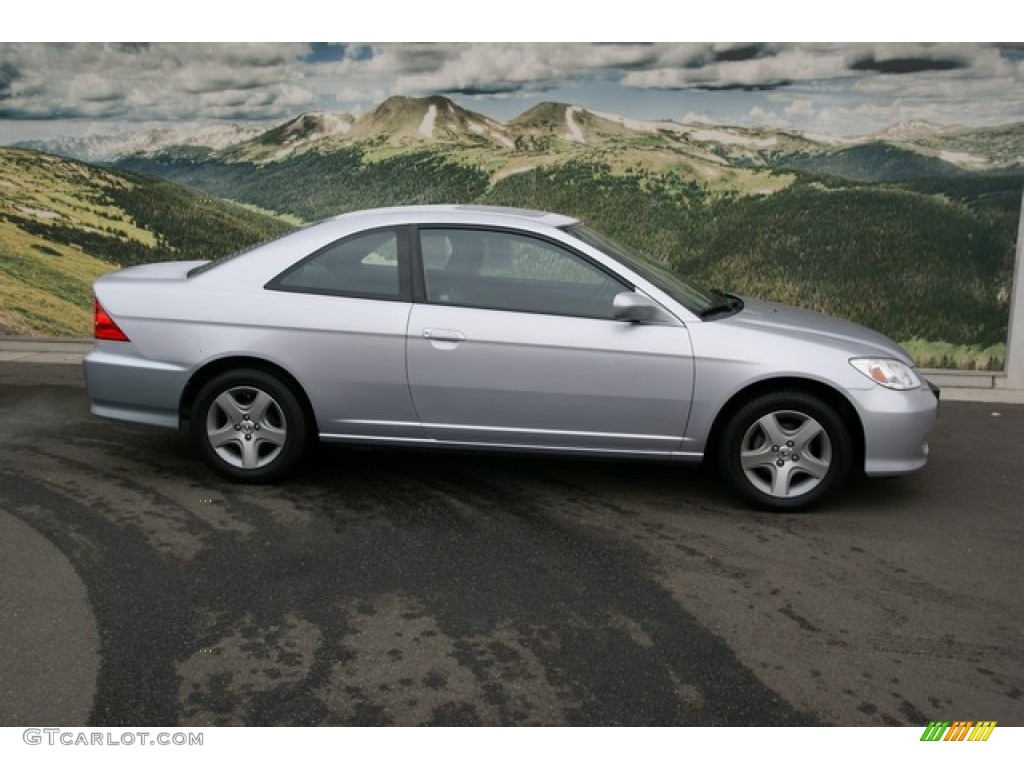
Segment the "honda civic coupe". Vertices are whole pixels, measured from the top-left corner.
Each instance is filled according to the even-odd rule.
[[[564,215],[480,206],[414,206],[355,212],[311,225],[276,240],[216,260],[148,264],[109,274],[95,283],[95,346],[83,362],[93,415],[171,428],[187,425],[204,460],[232,481],[275,482],[296,466],[312,441],[371,446],[459,449],[707,463],[717,465],[731,486],[754,507],[786,511],[804,510],[836,492],[852,472],[893,477],[925,465],[939,397],[897,344],[877,332],[824,315],[690,285],[657,263]]]

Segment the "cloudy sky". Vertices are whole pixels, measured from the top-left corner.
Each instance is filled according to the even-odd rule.
[[[563,101],[638,118],[781,127],[834,135],[861,135],[899,121],[924,120],[947,125],[995,125],[1024,120],[1024,44],[970,43],[773,44],[763,43],[184,43],[72,44],[0,43],[0,144],[36,138],[132,130],[165,121],[180,123],[279,121],[305,111],[321,110],[359,114],[391,95],[445,94],[468,108],[505,121],[542,100]]]

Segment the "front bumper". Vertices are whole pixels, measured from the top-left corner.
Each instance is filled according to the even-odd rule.
[[[926,464],[929,451],[927,440],[934,428],[938,414],[939,389],[925,380],[925,385],[917,389],[903,392],[890,390],[880,386],[855,393],[855,403],[864,429],[865,447],[864,474],[874,477],[901,475],[918,470]]]

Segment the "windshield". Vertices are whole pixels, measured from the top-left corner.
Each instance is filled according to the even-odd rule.
[[[668,268],[654,259],[593,230],[582,224],[575,224],[563,230],[589,245],[614,258],[628,267],[695,314],[701,316],[710,308],[720,303],[709,291],[690,285],[671,272]]]

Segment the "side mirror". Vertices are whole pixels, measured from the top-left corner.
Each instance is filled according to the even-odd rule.
[[[661,306],[646,296],[633,292],[621,292],[614,297],[613,304],[613,316],[615,320],[627,322],[646,324],[658,324],[671,322],[670,317]]]

